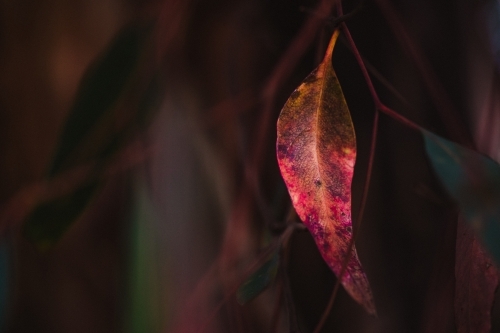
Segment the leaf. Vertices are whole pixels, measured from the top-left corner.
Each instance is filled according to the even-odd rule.
[[[161,315],[165,312],[162,306],[162,288],[167,286],[165,279],[161,277],[158,256],[157,227],[158,223],[154,205],[151,199],[148,186],[144,175],[138,175],[133,183],[133,201],[131,209],[131,217],[129,235],[127,285],[127,304],[124,322],[125,332],[130,333],[140,332],[144,333],[161,331],[162,321],[166,317]]]
[[[23,235],[29,240],[36,244],[40,250],[46,250],[55,244],[60,238],[72,222],[78,218],[87,206],[89,202],[95,195],[99,187],[98,183],[94,182],[90,184],[78,189],[71,194],[48,202],[39,204],[29,216],[24,223],[23,228]]]
[[[292,94],[282,109],[278,122],[277,154],[279,167],[298,215],[310,231],[323,258],[335,274],[339,276],[348,251],[349,244],[352,238],[351,201],[351,186],[356,156],[356,143],[354,130],[350,114],[339,83],[331,63],[333,49],[339,33],[337,29],[332,38],[323,61]],[[354,247],[341,282],[347,292],[371,314],[376,312],[369,283],[359,261]]]
[[[88,159],[96,156],[81,155],[77,151],[99,121],[116,103],[125,91],[138,64],[144,38],[148,29],[134,24],[122,30],[106,50],[87,70],[82,79],[63,131],[59,141],[59,145],[49,172],[50,177]],[[113,138],[111,137],[106,140],[93,140],[95,144],[100,146],[100,151],[105,151],[108,145],[113,145]]]
[[[88,68],[82,79],[59,141],[59,145],[47,175],[50,179],[77,166],[90,161],[98,161],[94,175],[98,175],[109,157],[123,146],[127,139],[126,127],[128,123],[144,125],[152,113],[150,109],[157,106],[161,88],[161,83],[158,77],[154,76],[142,92],[138,84],[137,72],[147,36],[151,29],[151,24],[134,24],[123,29],[115,38],[108,47]],[[23,232],[26,237],[43,249],[50,247],[61,237],[66,230],[81,214],[98,191],[100,185],[95,180],[92,184],[84,186],[65,196],[38,205],[23,224]],[[119,104],[123,95],[140,94],[140,99],[134,112],[139,113],[128,119],[126,114],[120,114],[121,118],[129,120],[126,124],[119,128],[116,112],[112,112]]]
[[[494,161],[474,151],[440,137],[428,131],[422,129],[427,154],[438,177],[451,197],[457,202],[462,214],[461,218],[458,223],[457,234],[455,275],[456,279],[455,294],[455,316],[458,333],[474,332],[481,333],[491,332],[491,311],[498,282],[498,273],[488,253],[483,249],[483,244],[499,264],[500,260],[500,187],[500,166]]]
[[[427,154],[430,160],[434,170],[450,196],[457,202],[465,220],[474,231],[496,261],[500,264],[500,165],[491,159],[472,150],[459,145],[422,129]]]
[[[256,297],[265,290],[268,289],[267,288],[275,278],[278,270],[279,256],[279,246],[270,259],[265,262],[256,272],[252,274],[242,286],[238,289],[237,294],[237,300],[240,305],[243,305]]]
[[[495,297],[495,293],[498,283],[498,273],[490,257],[484,250],[472,231],[464,222],[459,220],[457,232],[455,273],[456,280],[455,285],[455,314],[457,330],[458,333],[466,333],[470,332],[481,333],[487,333],[491,331],[491,311]]]

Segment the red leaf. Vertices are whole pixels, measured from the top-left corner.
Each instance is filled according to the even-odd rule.
[[[277,156],[280,169],[298,215],[310,231],[323,258],[335,274],[339,276],[348,251],[349,244],[352,238],[351,201],[351,185],[356,155],[356,141],[352,120],[339,83],[331,63],[332,53],[338,34],[338,29],[332,37],[323,61],[291,95],[281,112],[278,122]],[[371,291],[368,281],[360,263],[355,249],[353,249],[341,282],[348,293],[370,313],[375,314],[375,308]]]
[[[484,250],[472,231],[459,218],[457,233],[456,256],[455,274],[456,278],[455,297],[455,314],[458,333],[488,333],[491,329],[491,310],[493,303],[495,291],[498,283],[498,273],[490,257]]]

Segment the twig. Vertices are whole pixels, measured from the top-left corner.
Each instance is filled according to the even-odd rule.
[[[367,69],[373,77],[374,77],[400,101],[404,104],[409,108],[413,109],[414,111],[417,110],[397,89],[395,86],[390,83],[388,79],[387,79],[362,55],[361,55],[364,63]]]
[[[394,9],[387,0],[375,0],[386,19],[400,43],[408,53],[421,74],[430,96],[443,121],[448,133],[453,140],[471,148],[474,146],[473,142],[469,133],[459,114],[456,110],[445,89],[437,78],[430,65],[417,45],[409,35],[403,24]]]
[[[334,28],[350,19],[356,15],[362,10],[364,9],[364,0],[362,0],[355,9],[348,13],[349,14],[341,15],[339,13],[339,17],[334,19],[329,22],[332,27],[334,27]]]
[[[372,81],[362,57],[358,50],[350,32],[345,23],[342,23],[342,30],[346,38],[348,43],[361,71],[367,85],[376,108],[378,110],[386,114],[405,125],[409,127],[414,129],[419,130],[421,127],[383,104],[380,99],[375,89]],[[340,4],[338,9],[339,15],[342,15],[342,10]]]
[[[415,130],[419,131],[423,128],[422,127],[416,124],[400,114],[388,107],[383,104],[381,104],[378,108],[378,110],[382,112],[401,123]]]
[[[294,230],[298,227],[294,224],[290,224],[285,231],[280,237],[277,241],[264,250],[246,271],[242,278],[238,282],[234,284],[232,288],[226,293],[224,298],[220,301],[206,321],[197,332],[200,333],[204,332],[208,326],[215,318],[217,314],[220,310],[236,293],[241,285],[266,261],[269,256],[277,247],[287,243]],[[218,262],[215,266],[218,267]],[[220,259],[217,261],[220,262]]]

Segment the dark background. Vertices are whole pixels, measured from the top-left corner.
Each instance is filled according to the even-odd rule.
[[[45,177],[80,80],[87,66],[128,22],[161,18],[156,39],[159,50],[164,45],[159,62],[166,84],[161,107],[148,130],[137,135],[156,147],[155,153],[144,162],[110,177],[95,199],[52,249],[42,252],[21,235],[19,224],[3,227],[2,295],[1,325],[5,332],[192,332],[202,325],[251,263],[273,225],[283,226],[289,201],[275,158],[275,122],[287,97],[320,61],[333,28],[325,22],[310,38],[311,45],[282,79],[269,106],[262,98],[264,86],[306,20],[315,15],[316,2],[304,0],[192,0],[188,1],[90,0],[4,0],[0,2],[0,199],[3,207],[20,191]],[[341,288],[323,332],[456,332],[453,314],[455,231],[458,212],[432,173],[424,153],[421,135],[381,114],[373,176],[366,209],[356,246],[374,293],[379,318],[369,317]],[[382,101],[411,120],[441,135],[461,142],[469,139],[449,132],[450,121],[463,124],[480,151],[498,159],[500,140],[496,119],[499,105],[493,78],[497,71],[486,23],[494,13],[488,1],[390,1],[412,40],[419,47],[433,74],[453,106],[453,117],[444,120],[421,72],[374,1],[368,0],[347,24],[362,55],[405,99],[398,98],[388,85],[373,78]],[[297,231],[290,242],[288,274],[299,331],[312,332],[326,305],[336,279],[321,258],[308,231]],[[368,161],[374,106],[356,61],[341,37],[334,54],[334,65],[352,115],[358,141],[358,156],[353,184],[353,218],[357,217]],[[230,298],[206,326],[206,332],[271,332],[280,281],[258,298],[242,308]],[[278,321],[279,332],[287,331],[290,304],[283,303]],[[220,256],[227,260],[215,278],[207,273]],[[498,306],[493,307],[493,332],[500,332]],[[358,7],[358,1],[343,1],[345,14]],[[488,111],[491,122],[481,122]],[[184,305],[194,298],[195,307]],[[271,122],[262,121],[266,111]]]

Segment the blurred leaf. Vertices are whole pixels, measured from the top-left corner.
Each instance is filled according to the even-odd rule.
[[[465,220],[476,233],[497,262],[500,263],[500,165],[491,159],[474,151],[447,140],[425,130],[422,130],[427,153],[434,170],[449,194],[457,203]]]
[[[91,158],[96,156],[82,156],[78,152],[78,147],[84,143],[93,128],[100,119],[104,115],[113,108],[120,97],[126,90],[131,78],[138,66],[142,47],[148,29],[138,25],[133,25],[122,30],[109,46],[105,52],[95,60],[93,64],[89,67],[81,81],[77,94],[59,141],[59,146],[54,158],[52,166],[49,172],[50,177],[78,163],[83,163],[82,158]],[[100,145],[108,143],[94,140],[93,144]],[[113,137],[108,141],[115,141]],[[103,151],[107,148],[102,146]]]
[[[133,333],[147,333],[160,332],[161,326],[161,318],[164,313],[161,309],[160,278],[159,276],[158,257],[156,241],[156,235],[153,228],[156,218],[153,205],[149,196],[147,185],[144,180],[136,180],[134,183],[131,228],[129,233],[130,241],[129,255],[128,292],[128,312],[125,318],[125,324],[126,332]]]
[[[346,258],[352,237],[351,203],[351,186],[356,156],[356,139],[350,114],[339,83],[332,65],[332,52],[339,33],[336,29],[323,61],[291,95],[282,110],[278,122],[277,156],[280,169],[298,215],[310,231],[323,258],[335,274],[339,276]],[[354,247],[341,282],[347,292],[371,314],[376,312],[371,289]]]
[[[279,246],[270,259],[265,262],[256,272],[252,274],[244,284],[238,289],[237,294],[237,299],[239,304],[243,305],[256,297],[265,290],[268,289],[267,288],[275,278],[278,270],[279,256]]]
[[[72,222],[77,219],[84,210],[89,202],[96,193],[99,187],[98,183],[94,182],[76,190],[71,194],[51,201],[46,203],[41,203],[28,217],[23,226],[23,233],[26,238],[36,244],[39,249],[43,250],[47,249],[56,243]]]
[[[137,118],[137,122],[145,129],[152,121],[163,100],[164,89],[165,87],[165,83],[162,76],[160,72],[156,72],[152,77],[147,86],[139,102],[138,109]]]
[[[455,291],[455,316],[458,333],[474,332],[481,333],[491,332],[491,310],[498,281],[498,273],[489,256],[478,241],[476,235],[496,261],[500,263],[500,166],[493,160],[474,151],[447,140],[427,131],[422,129],[427,153],[435,172],[449,194],[457,203],[462,213],[462,217],[468,225],[459,220],[457,232],[455,273],[456,282]]]
[[[152,108],[158,107],[162,89],[158,74],[139,83],[137,73],[146,40],[152,25],[136,24],[124,28],[110,44],[106,50],[95,60],[87,70],[82,79],[59,142],[58,148],[48,175],[49,179],[75,166],[91,161],[98,161],[96,169],[105,166],[106,159],[110,157],[126,143],[129,126],[146,125],[145,119],[152,114]],[[27,238],[43,248],[53,245],[62,235],[74,220],[78,218],[100,187],[95,183],[79,189],[69,195],[38,205],[25,222],[23,231]],[[124,119],[117,119],[117,112],[113,112],[123,95],[137,95],[137,105],[131,105],[132,115],[122,111],[118,116]],[[141,73],[147,76],[151,74]]]

